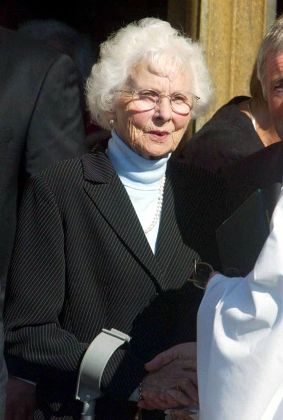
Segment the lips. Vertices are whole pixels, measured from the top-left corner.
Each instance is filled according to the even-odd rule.
[[[152,130],[148,132],[150,135],[155,137],[161,140],[164,139],[166,139],[170,134],[170,132],[166,131],[164,131]]]
[[[167,135],[170,133],[166,131],[164,131],[152,130],[148,132],[151,134],[163,136],[161,135]]]

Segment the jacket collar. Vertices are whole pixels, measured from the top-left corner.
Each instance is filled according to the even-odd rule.
[[[164,284],[164,277],[172,264],[178,264],[178,258],[186,257],[181,255],[176,256],[175,249],[180,249],[177,245],[182,241],[180,230],[176,215],[176,191],[178,191],[178,186],[173,180],[171,176],[172,165],[168,164],[168,171],[164,193],[164,200],[160,224],[159,234],[157,239],[158,243],[156,255],[153,254],[139,222],[138,218],[126,191],[107,156],[104,150],[100,150],[84,155],[82,159],[84,178],[84,189],[102,216],[109,226],[116,234],[120,240],[127,248],[140,262],[144,266],[155,285],[158,291]],[[190,213],[195,209],[190,206],[191,210],[178,217],[190,224]],[[189,202],[188,196],[184,196],[184,190],[182,190],[180,199]],[[178,205],[178,209],[182,211],[182,206]]]
[[[107,158],[105,150],[102,147],[92,152],[83,155],[82,160],[84,179],[88,181],[100,184],[106,184],[110,182],[113,178],[117,176],[115,171],[109,159]]]
[[[99,211],[104,220],[108,223],[109,227],[114,231],[120,240],[128,249],[144,266],[151,276],[158,289],[159,287],[157,279],[161,277],[162,275],[160,270],[139,222],[138,218],[126,191],[107,156],[103,150],[98,150],[92,153],[84,155],[82,159],[84,178],[84,189],[92,201]]]

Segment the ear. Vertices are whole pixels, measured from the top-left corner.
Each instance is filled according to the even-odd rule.
[[[109,127],[108,127],[111,131],[114,127],[114,123],[116,120],[116,112],[111,110],[106,113],[108,121],[108,122]]]
[[[109,111],[106,112],[107,118],[109,120],[116,120],[116,112],[113,110]]]
[[[116,113],[113,111],[108,111],[106,114],[106,115],[108,122],[108,128],[110,131],[114,128],[114,124],[116,120]]]

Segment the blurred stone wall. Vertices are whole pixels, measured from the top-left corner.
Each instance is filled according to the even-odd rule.
[[[214,82],[216,97],[215,101],[209,112],[196,122],[194,130],[199,129],[211,116],[216,110],[234,96],[241,95],[249,95],[249,81],[259,46],[264,34],[276,16],[276,0],[168,0],[168,19],[174,26],[183,28],[192,38],[200,40],[205,52],[207,63]]]

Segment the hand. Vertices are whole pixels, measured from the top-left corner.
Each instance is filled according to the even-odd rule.
[[[168,408],[182,407],[197,403],[198,399],[197,388],[196,361],[189,357],[169,357],[175,360],[169,361],[168,357],[163,357],[166,352],[161,354],[161,361],[151,365],[151,372],[143,379],[142,399],[138,404],[139,408],[150,409],[157,409],[164,410]]]
[[[145,369],[149,372],[151,372],[159,369],[171,362],[177,359],[187,360],[188,365],[190,361],[192,369],[196,370],[196,360],[197,356],[196,343],[194,342],[189,342],[183,343],[170,348],[167,350],[159,354],[149,362],[145,364]]]
[[[35,385],[26,382],[20,379],[13,377],[9,377],[6,390],[7,394],[6,401],[6,407],[5,420],[33,420],[33,413],[36,406],[36,402]]]

